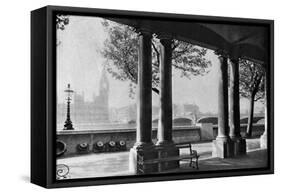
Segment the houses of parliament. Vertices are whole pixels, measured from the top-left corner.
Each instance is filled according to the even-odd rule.
[[[109,105],[108,101],[109,91],[109,81],[106,75],[106,72],[104,68],[99,82],[99,94],[97,95],[93,95],[92,101],[85,101],[84,98],[84,93],[80,94],[79,94],[75,92],[74,94],[73,101],[72,101],[70,106],[71,112],[71,120],[76,124],[81,124],[79,123],[88,124],[96,124],[105,123],[109,122]],[[66,118],[66,103],[61,103],[57,104],[57,124],[62,126]]]

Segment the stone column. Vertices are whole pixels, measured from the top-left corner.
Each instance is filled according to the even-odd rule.
[[[149,31],[140,30],[139,35],[139,44],[138,67],[138,72],[137,95],[137,121],[136,138],[136,142],[134,146],[130,151],[129,166],[130,170],[133,174],[137,174],[139,169],[138,162],[138,155],[141,155],[146,158],[153,158],[157,157],[157,152],[153,152],[154,145],[152,142],[152,64],[151,41],[152,35]],[[154,166],[148,166],[142,167],[146,173],[150,173],[158,168]]]
[[[219,64],[218,75],[218,134],[217,138],[213,142],[213,149],[212,153],[213,157],[216,157],[225,158],[233,156],[233,142],[230,140],[229,135],[228,114],[228,68],[227,57],[225,53],[221,51],[220,51],[216,53],[219,57],[218,56],[219,60],[218,66]]]
[[[228,133],[229,132],[228,119],[228,74],[227,57],[223,56],[224,55],[219,55],[219,61],[218,66],[219,64],[218,81],[218,134],[217,138],[221,139],[226,140],[229,138]]]
[[[157,137],[158,141],[157,142],[158,148],[161,148],[161,153],[160,151],[158,157],[175,156],[179,156],[179,150],[174,145],[172,138],[172,125],[173,119],[172,104],[172,45],[173,41],[171,36],[161,34],[157,37],[160,39],[160,98],[160,102],[159,119]],[[159,171],[171,169],[179,167],[179,161],[160,163],[158,167]]]
[[[157,136],[158,140],[157,144],[159,145],[173,143],[172,138],[172,121],[173,117],[172,112],[172,72],[171,67],[172,47],[172,40],[170,39],[161,39],[160,42],[161,42],[160,49],[160,103],[159,120]]]
[[[157,144],[158,148],[161,148],[161,153],[160,151],[158,157],[175,156],[179,156],[179,150],[174,144],[172,135],[173,131],[173,113],[172,90],[172,47],[173,41],[171,36],[161,34],[157,37],[160,39],[160,99],[160,105],[157,138],[158,139]],[[179,161],[168,162],[160,163],[158,167],[158,171],[166,170],[180,167],[179,166]]]
[[[151,145],[152,143],[151,133],[152,125],[152,67],[151,44],[151,40],[152,36],[150,32],[145,31],[141,31],[139,35],[139,44],[138,67],[138,73],[137,96],[137,125],[136,138],[136,142],[135,146],[146,146],[146,144]]]
[[[268,127],[268,122],[267,124],[268,120],[266,119],[268,119],[267,102],[267,87],[268,79],[267,81],[268,77],[266,73],[268,72],[265,72],[264,81],[264,90],[265,94],[264,99],[265,116],[264,131],[263,135],[260,138],[260,147],[264,149],[267,149],[268,145],[267,146],[268,142],[267,139],[268,139],[267,135]]]
[[[229,135],[231,139],[234,143],[234,155],[241,155],[246,153],[246,143],[245,139],[242,139],[240,132],[240,105],[239,84],[239,59],[240,58],[236,57],[228,60],[230,69],[229,77],[230,75],[229,92],[229,123],[230,131]]]

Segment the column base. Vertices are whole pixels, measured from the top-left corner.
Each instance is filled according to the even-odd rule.
[[[218,138],[215,140],[213,140],[212,151],[212,157],[227,158],[233,157],[234,155],[234,142],[232,141],[228,138]]]
[[[240,137],[236,138],[233,138],[232,140],[234,143],[234,156],[238,156],[245,155],[246,153],[246,139],[244,139]]]
[[[263,134],[260,138],[260,148],[265,149],[267,149],[267,134]]]
[[[139,160],[138,155],[140,155],[144,157],[144,159],[153,159],[158,157],[157,152],[155,149],[155,147],[152,143],[150,144],[144,144],[136,145],[132,148],[130,149],[129,160],[129,170],[130,174],[145,174],[154,173],[158,171],[158,167],[157,164],[151,164],[143,166],[142,167],[143,172],[141,171],[140,170],[140,165],[139,167],[138,160]]]
[[[211,123],[199,123],[195,125],[200,127],[200,132],[201,132],[200,136],[200,140],[203,141],[215,140],[214,139],[214,135],[213,124]]]
[[[157,145],[156,149],[158,149],[158,158],[163,158],[168,157],[179,156],[179,149],[175,146],[173,142],[158,142]],[[158,172],[162,172],[167,170],[176,169],[180,167],[179,161],[171,161],[169,162],[163,162],[158,164]]]
[[[162,163],[150,164],[141,165],[137,162],[141,159],[137,157],[139,155],[143,156],[144,160],[169,157],[175,156],[179,156],[179,150],[173,143],[165,144],[167,143],[163,144],[160,144],[156,146],[152,145],[154,144],[148,145],[134,146],[134,147],[130,149],[129,160],[129,170],[130,174],[149,174],[163,172],[167,170],[175,169],[180,167],[179,161],[161,162]]]

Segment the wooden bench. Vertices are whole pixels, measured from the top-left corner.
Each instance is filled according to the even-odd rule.
[[[196,150],[192,150],[192,148],[191,143],[187,142],[188,143],[179,143],[174,145],[180,150],[181,149],[188,149],[189,153],[188,154],[184,154],[177,156],[164,156],[160,153],[164,151],[166,151],[160,146],[155,146],[155,150],[157,153],[157,158],[150,159],[146,159],[140,154],[138,154],[138,160],[137,162],[138,170],[140,173],[144,173],[144,166],[146,165],[159,164],[167,162],[178,161],[189,161],[189,166],[194,168],[199,169],[198,161],[198,157],[199,159],[200,155],[198,155]],[[159,166],[158,167],[158,169],[162,169]]]

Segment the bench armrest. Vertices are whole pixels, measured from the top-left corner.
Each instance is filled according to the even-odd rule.
[[[191,150],[191,154],[190,152],[191,155],[196,155],[197,157],[197,151],[195,150]]]

